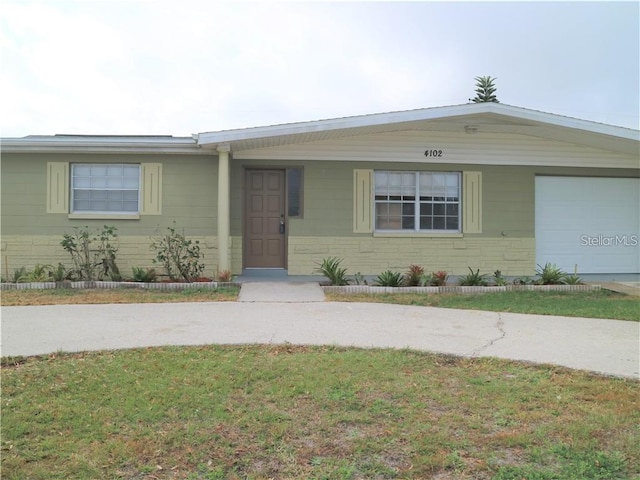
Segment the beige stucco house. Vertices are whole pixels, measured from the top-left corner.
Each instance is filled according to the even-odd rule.
[[[506,275],[533,275],[537,264],[552,262],[573,273],[639,273],[640,135],[638,131],[495,103],[481,103],[196,134],[191,137],[54,135],[2,139],[1,188],[2,273],[19,267],[70,261],[60,245],[62,235],[77,226],[113,225],[118,229],[120,244],[117,260],[122,272],[130,272],[133,266],[152,267],[151,240],[173,223],[188,237],[202,242],[207,275],[228,269],[236,273],[255,268],[282,268],[292,275],[309,275],[324,257],[340,257],[350,272],[372,275],[387,269],[405,271],[409,264],[420,264],[428,270],[445,270],[454,275],[468,273],[467,266],[489,273],[499,268]]]

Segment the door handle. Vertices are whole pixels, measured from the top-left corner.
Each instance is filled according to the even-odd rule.
[[[280,217],[279,232],[280,234],[284,234],[285,232],[285,227],[284,214],[281,214]]]

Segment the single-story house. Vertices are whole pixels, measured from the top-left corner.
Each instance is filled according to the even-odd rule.
[[[291,275],[310,275],[323,258],[340,257],[350,273],[374,275],[388,269],[405,272],[410,264],[422,265],[427,271],[445,270],[453,275],[468,273],[468,266],[487,274],[499,269],[506,275],[533,275],[537,264],[552,263],[571,273],[639,273],[640,131],[495,103],[468,104],[251,128],[201,133],[189,137],[143,136],[59,135],[1,139],[1,256],[3,277],[17,267],[71,262],[59,243],[74,227],[114,225],[119,235],[118,265],[125,276],[134,266],[153,267],[151,241],[173,224],[188,237],[201,242],[208,277],[226,269],[238,274],[247,269],[284,269]]]

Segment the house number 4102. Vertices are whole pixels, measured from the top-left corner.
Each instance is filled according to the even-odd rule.
[[[443,150],[439,149],[427,149],[424,153],[425,156],[428,157],[442,157],[443,155]]]

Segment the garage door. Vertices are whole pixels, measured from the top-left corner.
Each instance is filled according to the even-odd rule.
[[[569,177],[548,177],[536,176],[535,200],[536,263],[542,265],[550,261],[571,274],[576,267],[579,274],[592,273],[640,273],[640,223],[639,219],[640,191],[640,179]]]

